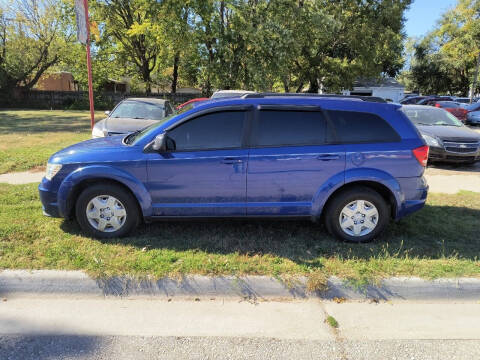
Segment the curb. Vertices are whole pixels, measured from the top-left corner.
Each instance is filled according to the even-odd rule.
[[[287,284],[277,279],[266,276],[247,276],[243,277],[223,276],[211,277],[195,275],[184,277],[180,279],[164,278],[157,280],[132,278],[127,276],[93,279],[82,271],[29,270],[5,270],[0,273],[0,297],[31,296],[71,296],[102,297],[106,296],[131,298],[140,297],[148,297],[168,299],[176,297],[184,298],[211,297],[227,297],[253,300],[272,299],[296,299],[319,298],[324,299],[343,298],[347,300],[364,300],[368,299],[387,300],[480,300],[480,279],[468,278],[425,280],[418,278],[391,278],[383,280],[378,286],[370,285],[360,289],[354,288],[341,279],[333,277],[328,279],[326,291],[311,293],[307,291],[307,277],[300,277]]]

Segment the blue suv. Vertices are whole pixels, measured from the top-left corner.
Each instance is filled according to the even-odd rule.
[[[307,96],[280,96],[253,94],[240,98],[205,101],[182,113],[173,115],[161,122],[126,136],[115,136],[90,140],[73,145],[54,154],[48,162],[46,175],[39,187],[44,214],[55,217],[76,218],[82,229],[91,236],[102,238],[120,237],[132,232],[141,221],[207,217],[288,218],[297,217],[323,221],[330,233],[341,239],[357,242],[369,241],[379,236],[391,219],[397,220],[423,207],[426,200],[428,187],[423,176],[428,156],[428,148],[412,123],[400,110],[400,105],[371,102],[358,98]]]

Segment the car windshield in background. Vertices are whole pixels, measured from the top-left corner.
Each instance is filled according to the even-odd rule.
[[[160,120],[164,118],[165,113],[163,105],[158,105],[147,102],[139,101],[124,101],[117,106],[111,114],[110,117],[115,118],[147,119],[150,120]]]
[[[417,125],[438,126],[457,126],[459,127],[463,125],[455,116],[445,110],[433,108],[421,109],[414,109],[402,108],[402,110],[413,123]]]
[[[437,104],[444,108],[461,108],[462,106],[461,104],[456,102],[450,101],[438,101]]]
[[[146,127],[139,131],[138,131],[126,136],[124,139],[125,144],[130,145],[134,145],[141,139],[160,126],[167,121],[179,115],[178,111],[175,113],[162,119],[158,122]]]

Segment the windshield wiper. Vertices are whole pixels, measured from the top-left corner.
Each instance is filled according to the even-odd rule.
[[[146,118],[140,117],[135,117],[132,119],[144,119]]]
[[[421,125],[432,126],[432,124],[417,122],[416,123],[417,125]]]

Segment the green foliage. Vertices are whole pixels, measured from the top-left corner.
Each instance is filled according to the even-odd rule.
[[[45,0],[40,3],[36,0],[20,0],[10,3],[0,2],[0,91],[4,93],[12,91],[14,87],[22,85],[27,88],[33,87],[44,72],[57,63],[66,52],[71,39],[63,33],[64,19],[62,12],[63,8],[61,0]]]
[[[260,0],[166,0],[159,2],[144,0],[97,0],[90,2],[92,17],[99,25],[100,39],[95,41],[93,49],[93,68],[95,85],[98,89],[107,78],[126,76],[144,82],[147,92],[154,85],[174,91],[178,85],[201,87],[207,95],[217,88],[227,89],[240,88],[259,90],[318,91],[320,86],[333,92],[350,86],[358,76],[395,75],[402,66],[403,13],[412,0],[365,1],[349,0],[334,1],[326,0],[282,0],[278,1]],[[83,85],[85,77],[80,70],[85,68],[81,47],[75,47],[65,62],[65,69],[71,67]],[[63,0],[71,4],[73,0]]]
[[[445,93],[467,95],[474,73],[480,48],[480,2],[473,0],[459,0],[456,7],[444,13],[436,29],[419,40],[415,41],[414,48],[414,53],[409,71],[403,76],[410,90],[416,90],[425,93]]]

